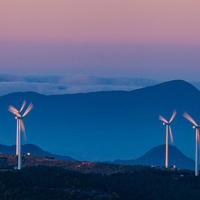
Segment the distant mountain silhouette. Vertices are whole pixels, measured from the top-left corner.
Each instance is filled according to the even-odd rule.
[[[137,165],[158,166],[165,166],[165,145],[161,145],[156,147],[155,147],[150,150],[142,156],[136,159],[130,160],[117,160],[113,162],[116,164]],[[186,156],[179,150],[174,146],[170,145],[169,146],[169,167],[174,165],[179,168],[194,170],[195,162],[191,159]]]
[[[71,159],[73,158],[67,156],[63,156],[52,154],[48,152],[43,150],[39,147],[35,145],[31,144],[24,144],[26,145],[22,145],[22,150],[23,154],[29,153],[34,156],[45,157],[53,158],[57,160],[69,160],[71,161],[75,159]],[[0,145],[0,153],[5,154],[10,154],[15,155],[16,150],[16,146],[14,145],[10,146],[4,145]]]
[[[13,105],[19,108],[24,99],[28,102],[33,102],[35,108],[24,118],[24,123],[26,128],[28,143],[35,144],[45,149],[50,152],[63,155],[69,155],[79,160],[102,161],[113,160],[118,158],[123,159],[127,159],[131,157],[137,157],[143,154],[149,149],[159,145],[165,143],[165,129],[158,117],[160,113],[168,120],[175,108],[178,114],[172,125],[172,130],[176,146],[185,154],[193,158],[195,147],[195,136],[192,128],[192,124],[182,117],[184,111],[189,112],[194,118],[198,122],[200,115],[200,92],[191,84],[181,80],[176,80],[149,87],[128,92],[121,91],[99,92],[77,94],[57,95],[46,96],[31,92],[20,93],[14,93],[0,97],[0,144],[15,144],[16,126],[16,122],[13,115],[8,112],[8,106]]]

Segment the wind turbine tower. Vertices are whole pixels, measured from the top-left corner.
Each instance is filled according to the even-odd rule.
[[[24,108],[26,104],[26,102],[24,101],[20,110],[18,111],[15,107],[11,106],[9,106],[9,111],[15,115],[15,119],[17,120],[17,124],[16,137],[16,154],[18,157],[18,164],[17,169],[20,170],[22,165],[21,156],[22,158],[21,153],[21,131],[23,131],[25,139],[26,139],[25,127],[24,126],[23,120],[26,115],[30,112],[33,107],[33,106],[32,102],[27,108],[23,114],[22,113]]]
[[[172,144],[173,142],[173,137],[171,128],[171,124],[174,119],[176,115],[176,111],[174,111],[172,115],[170,121],[169,119],[169,123],[164,117],[163,118],[160,114],[159,118],[163,123],[163,124],[166,128],[166,148],[165,163],[165,167],[168,168],[168,139],[169,137],[168,134],[169,136],[168,131],[170,134],[170,139]]]
[[[199,147],[198,149],[199,141],[199,131],[200,127],[189,114],[185,112],[183,115],[185,118],[193,124],[193,129],[197,130],[196,131],[196,135],[195,138],[196,136],[195,153],[195,176],[198,176],[199,175],[198,164],[198,157]]]

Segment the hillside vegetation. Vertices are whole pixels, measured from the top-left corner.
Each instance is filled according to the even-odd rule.
[[[53,200],[57,199],[74,200],[87,200],[92,199],[97,200],[111,200],[115,199],[130,200],[139,200],[144,199],[151,200],[159,200],[161,199],[166,200],[170,199],[171,200],[195,200],[200,199],[200,178],[192,176],[191,172],[170,171],[144,167],[139,167],[139,170],[135,170],[135,172],[129,173],[116,173],[108,175],[96,174],[88,173],[90,174],[83,174],[76,171],[71,171],[60,168],[39,166],[37,167],[27,167],[20,171],[0,171],[0,199],[11,200],[15,199],[32,200]]]

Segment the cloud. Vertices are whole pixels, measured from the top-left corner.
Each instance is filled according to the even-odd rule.
[[[47,95],[54,94],[78,93],[101,91],[122,90],[128,91],[152,85],[157,83],[156,81],[148,79],[133,78],[119,77],[99,77],[95,76],[77,75],[50,76],[30,75],[23,76],[17,75],[2,74],[0,77],[0,95],[2,95],[14,92],[19,92],[32,91]]]

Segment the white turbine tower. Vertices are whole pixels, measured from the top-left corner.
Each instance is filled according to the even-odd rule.
[[[170,133],[170,139],[172,144],[173,142],[173,137],[171,128],[171,124],[174,119],[176,115],[176,111],[174,111],[169,122],[163,117],[161,116],[159,116],[159,118],[163,123],[163,124],[166,128],[166,150],[165,163],[165,167],[168,168],[168,129]]]
[[[200,127],[193,119],[189,114],[185,112],[183,115],[184,117],[194,125],[193,128],[194,129],[196,129],[196,141],[195,156],[195,176],[198,176],[199,175],[198,164],[198,152],[199,136],[199,131]]]
[[[25,129],[23,121],[23,118],[30,112],[33,107],[33,104],[31,103],[23,114],[22,113],[23,110],[26,104],[26,102],[24,101],[20,110],[18,111],[15,107],[11,106],[9,106],[9,111],[15,115],[15,119],[17,120],[17,125],[16,142],[16,154],[18,157],[18,167],[17,167],[19,171],[21,168],[21,130],[23,131],[25,139],[26,139]]]

